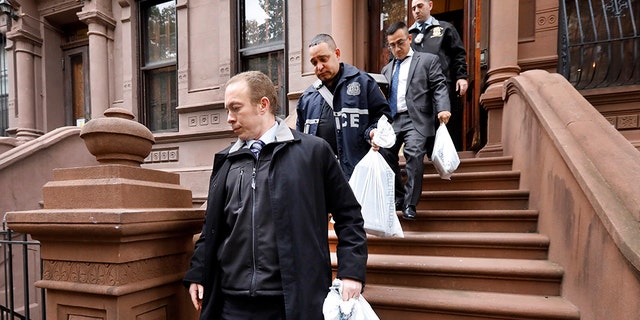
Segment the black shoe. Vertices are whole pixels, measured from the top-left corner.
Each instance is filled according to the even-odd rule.
[[[410,205],[411,206],[407,206],[403,211],[402,218],[408,220],[415,220],[416,218],[416,212],[415,207]]]

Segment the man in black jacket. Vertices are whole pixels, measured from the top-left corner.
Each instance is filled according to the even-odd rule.
[[[215,155],[204,225],[184,281],[196,309],[201,310],[200,319],[323,319],[322,306],[331,284],[332,272],[328,241],[328,213],[332,214],[338,242],[336,255],[338,259],[337,277],[343,281],[342,299],[346,300],[359,296],[364,285],[367,256],[367,244],[360,207],[328,143],[322,139],[292,130],[279,117],[275,89],[269,78],[261,72],[251,71],[236,75],[227,82],[225,93],[225,106],[228,112],[228,122],[239,139],[231,146]]]
[[[411,0],[411,7],[415,22],[409,29],[409,33],[413,36],[412,47],[415,51],[435,54],[439,56],[443,72],[447,78],[452,117],[447,126],[449,132],[457,150],[461,151],[463,146],[463,108],[461,97],[465,95],[468,88],[466,54],[463,43],[460,36],[453,25],[444,21],[439,21],[430,15],[433,5],[433,0]],[[430,155],[432,144],[428,151]]]

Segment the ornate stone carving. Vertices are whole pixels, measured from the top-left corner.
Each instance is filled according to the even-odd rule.
[[[153,259],[148,259],[121,264],[92,263],[86,262],[62,261],[43,260],[43,280],[70,282],[95,285],[118,286],[141,281],[160,277],[164,275],[181,272],[184,262],[182,256],[166,256]]]

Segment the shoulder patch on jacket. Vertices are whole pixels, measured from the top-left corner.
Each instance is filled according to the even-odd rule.
[[[443,35],[442,30],[443,32],[443,28],[439,26],[432,29],[432,33],[431,38],[438,37],[442,37]]]
[[[359,82],[354,82],[347,85],[347,94],[352,96],[356,96],[360,95],[361,91]]]

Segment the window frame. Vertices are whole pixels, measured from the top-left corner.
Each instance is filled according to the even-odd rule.
[[[139,59],[139,102],[139,121],[150,129],[153,133],[172,132],[179,132],[179,117],[177,111],[179,100],[177,80],[178,59],[179,55],[178,49],[179,33],[178,29],[177,0],[139,0],[138,5],[138,11],[139,21],[138,25],[139,35],[138,45]],[[176,11],[175,16],[175,59],[168,61],[153,62],[147,63],[147,54],[148,49],[146,44],[148,39],[147,20],[145,16],[146,10],[156,5],[169,2],[173,2]],[[152,127],[151,118],[152,118],[150,92],[149,87],[153,71],[172,67],[173,66],[175,89],[172,93],[175,99],[169,99],[169,101],[175,100],[175,105],[171,106],[172,110],[176,115],[174,124],[173,120],[169,128],[156,128]]]
[[[278,52],[282,52],[282,66],[281,83],[274,83],[278,94],[278,98],[280,106],[280,114],[276,115],[284,119],[289,113],[289,108],[287,95],[288,93],[288,65],[287,61],[288,43],[288,29],[286,26],[288,18],[287,12],[287,1],[283,0],[283,39],[263,44],[246,47],[242,47],[244,43],[244,33],[243,24],[245,20],[244,11],[246,0],[241,0],[236,2],[236,19],[235,23],[236,37],[236,45],[237,59],[236,68],[237,72],[250,71],[244,67],[249,64],[250,59]]]

